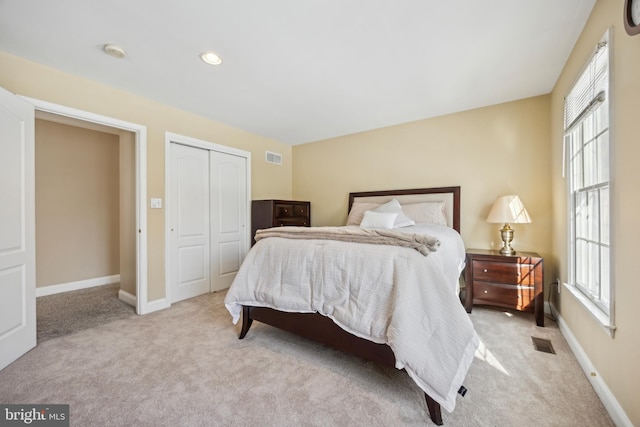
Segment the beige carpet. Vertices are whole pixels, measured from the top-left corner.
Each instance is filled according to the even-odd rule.
[[[224,293],[215,293],[181,302],[166,310],[116,321],[46,341],[0,372],[0,403],[62,403],[70,405],[71,426],[431,426],[422,394],[404,372],[363,361],[256,322],[244,340],[237,340],[237,331],[223,305]],[[611,421],[555,325],[547,319],[547,328],[537,328],[530,314],[510,316],[498,310],[475,307],[471,316],[483,344],[464,383],[469,393],[459,398],[454,413],[443,412],[444,424],[450,426],[612,426]],[[530,335],[551,339],[557,355],[534,350]]]
[[[37,339],[40,344],[46,340],[66,335],[124,318],[136,316],[135,308],[119,299],[118,294],[120,287],[119,283],[105,285],[40,297],[36,301],[37,325]]]

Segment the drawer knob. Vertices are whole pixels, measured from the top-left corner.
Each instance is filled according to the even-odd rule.
[[[487,269],[483,269],[483,272],[486,273],[489,271]]]
[[[486,290],[484,290],[484,293],[486,294],[489,292]]]

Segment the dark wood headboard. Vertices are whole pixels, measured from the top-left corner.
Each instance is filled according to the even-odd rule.
[[[349,194],[349,198],[348,213],[350,210],[355,200],[366,202],[377,202],[384,203],[394,198],[398,199],[401,203],[405,202],[416,203],[428,201],[445,201],[445,213],[449,222],[451,222],[450,226],[460,233],[460,186],[452,187],[423,188],[415,189],[389,190],[378,191],[354,192]]]

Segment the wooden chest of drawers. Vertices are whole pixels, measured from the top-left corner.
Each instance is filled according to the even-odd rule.
[[[471,249],[467,251],[465,273],[465,307],[467,312],[471,312],[473,305],[491,305],[523,311],[534,311],[537,326],[544,326],[543,260],[537,253],[519,252],[512,256],[502,255],[497,251]]]
[[[255,242],[253,238],[257,230],[281,226],[310,226],[310,202],[306,201],[274,200],[254,200],[252,203],[252,228],[251,232],[252,240],[252,246]]]

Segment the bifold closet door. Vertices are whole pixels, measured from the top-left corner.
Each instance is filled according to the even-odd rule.
[[[221,152],[172,143],[171,152],[170,192],[169,196],[170,206],[171,240],[170,245],[171,303],[213,291],[225,289],[230,286],[246,254],[248,242],[247,231],[248,214],[247,189],[247,158]]]
[[[171,303],[210,292],[210,220],[209,216],[210,200],[209,151],[188,146],[172,143],[171,148],[170,218],[171,222]]]
[[[211,264],[211,291],[226,289],[230,286],[246,253],[248,241],[246,230],[248,218],[247,213],[247,208],[246,158],[216,151],[210,151],[211,221],[211,245],[212,249]]]

